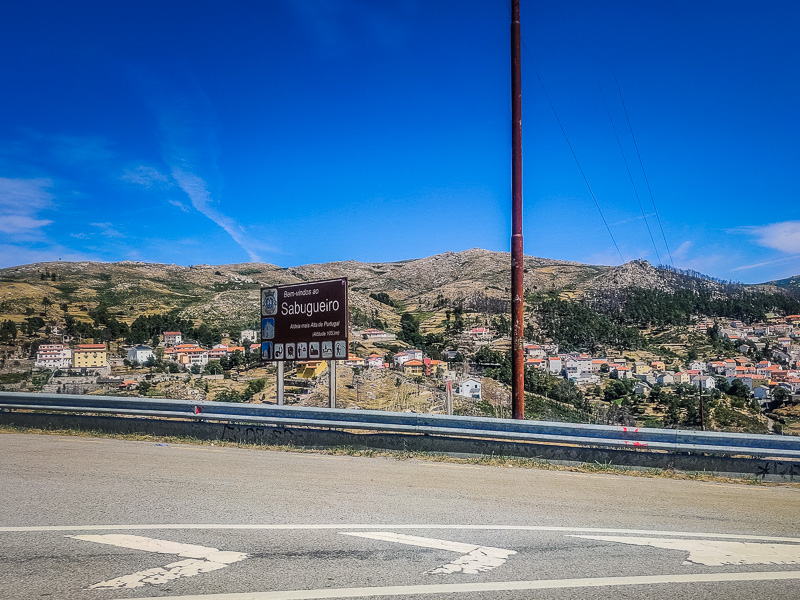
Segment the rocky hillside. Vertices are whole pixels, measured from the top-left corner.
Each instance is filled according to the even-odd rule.
[[[19,320],[33,313],[40,314],[45,309],[54,316],[73,315],[77,318],[86,318],[87,311],[101,304],[113,309],[120,320],[130,322],[139,315],[178,310],[183,317],[223,327],[252,326],[258,322],[257,297],[260,286],[348,276],[350,281],[351,307],[392,327],[399,325],[398,311],[371,298],[370,294],[384,292],[398,306],[406,310],[425,311],[461,300],[493,298],[508,299],[510,295],[510,254],[473,249],[457,253],[449,252],[425,258],[389,263],[336,262],[284,268],[264,263],[185,266],[124,261],[116,263],[55,262],[24,265],[0,270],[0,318]],[[665,290],[715,286],[719,284],[654,267],[645,261],[635,261],[616,267],[598,266],[526,256],[524,264],[526,288],[531,291],[557,291],[564,297],[578,297],[587,293],[637,287]]]
[[[779,288],[788,289],[798,291],[800,291],[800,275],[796,275],[791,277],[779,280],[769,282],[765,285],[775,286]]]

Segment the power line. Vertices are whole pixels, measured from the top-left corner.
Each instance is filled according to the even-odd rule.
[[[545,96],[572,155],[580,172],[585,184],[596,207],[603,223],[623,263],[626,262],[624,258],[610,228],[599,203],[590,185],[580,162],[576,154],[550,97],[539,74],[538,70],[533,68]],[[526,55],[530,59],[530,54],[525,43],[524,37],[520,36],[520,40]],[[511,9],[507,2],[506,3],[510,16],[511,14]]]
[[[672,265],[674,268],[674,262],[667,240],[656,204],[643,163],[642,159],[632,127],[627,109],[621,92],[621,88],[615,72],[613,72],[613,62],[612,69],[623,109],[625,114],[629,129],[640,164],[651,200],[668,254]]]
[[[651,230],[637,189],[617,130],[599,80],[598,85],[613,130],[630,180],[646,226],[647,230],[655,251],[659,264],[661,264],[661,259]]]
[[[550,97],[537,70],[533,69],[536,75],[545,96],[559,126],[571,153],[574,159],[594,203],[618,253],[623,263],[626,262],[624,258],[609,226],[598,201],[590,185],[583,169],[564,128]]]

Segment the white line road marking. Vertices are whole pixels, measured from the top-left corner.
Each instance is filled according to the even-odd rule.
[[[187,559],[169,564],[164,567],[153,568],[94,584],[86,589],[113,588],[137,588],[149,584],[161,584],[175,579],[192,576],[221,569],[229,565],[248,558],[247,554],[236,552],[224,551],[214,548],[197,545],[180,543],[132,535],[111,534],[107,535],[86,535],[66,536],[79,540],[163,554],[174,554]]]
[[[137,599],[141,600],[307,600],[391,596],[481,592],[486,593],[505,591],[538,590],[646,585],[749,582],[756,581],[781,581],[800,580],[800,571],[779,571],[775,572],[716,573],[590,578],[447,584],[371,587],[260,592],[201,595],[165,596]]]
[[[294,530],[389,529],[493,531],[557,532],[583,534],[612,534],[665,536],[782,542],[789,543],[800,543],[800,538],[754,535],[650,530],[573,527],[498,525],[438,524],[350,524],[337,523],[333,524],[138,524],[43,526],[11,527],[0,527],[0,533],[62,532],[73,531],[167,530],[270,530],[275,531]]]
[[[512,550],[504,549],[408,535],[389,532],[339,532],[343,535],[347,535],[423,547],[457,552],[464,555],[443,566],[427,571],[426,574],[450,574],[460,572],[470,574],[474,574],[488,571],[504,564],[509,556],[517,553]]]
[[[683,564],[700,564],[710,566],[767,564],[784,565],[800,564],[800,544],[778,544],[705,540],[688,540],[633,537],[570,535],[571,537],[604,541],[674,550],[683,550],[690,554]]]

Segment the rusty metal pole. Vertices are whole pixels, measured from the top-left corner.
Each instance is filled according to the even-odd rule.
[[[512,142],[512,230],[511,245],[512,267],[512,415],[513,419],[524,419],[524,294],[522,212],[522,143],[521,114],[521,55],[520,51],[521,41],[519,7],[519,0],[512,0],[511,45]]]

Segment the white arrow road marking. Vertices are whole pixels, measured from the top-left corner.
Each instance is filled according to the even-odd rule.
[[[778,571],[773,572],[717,573],[704,573],[646,576],[602,577],[563,579],[483,582],[347,588],[330,588],[307,590],[288,590],[282,591],[188,595],[144,598],[137,600],[310,600],[366,598],[418,595],[434,595],[453,594],[453,599],[468,593],[482,593],[487,594],[505,591],[520,591],[595,588],[626,586],[679,585],[679,590],[685,590],[687,585],[696,585],[691,588],[699,597],[708,587],[704,588],[697,584],[755,582],[767,582],[774,583],[778,581],[792,582],[800,580],[800,571]],[[643,589],[635,595],[644,597],[647,590]],[[737,588],[731,588],[732,593]]]
[[[461,572],[469,574],[473,574],[488,571],[504,564],[509,556],[517,553],[513,550],[428,538],[388,532],[340,532],[341,534],[378,540],[456,552],[464,555],[449,563],[426,572],[426,574],[448,574]]]
[[[666,549],[688,551],[689,555],[683,564],[700,564],[710,566],[767,564],[783,565],[800,564],[800,544],[782,544],[701,540],[664,539],[658,538],[602,536],[571,535],[571,537],[614,542],[643,546],[649,546]]]
[[[108,535],[84,535],[66,536],[74,539],[163,554],[174,554],[187,559],[168,564],[163,567],[149,569],[91,585],[88,589],[111,588],[137,588],[149,584],[161,584],[179,578],[192,576],[221,569],[231,564],[249,558],[245,553],[224,551],[214,548],[155,539],[132,535],[110,534]]]

